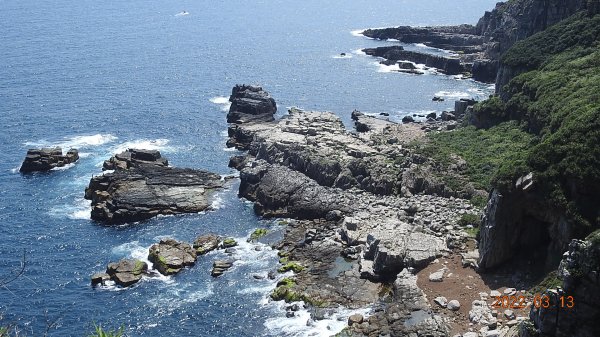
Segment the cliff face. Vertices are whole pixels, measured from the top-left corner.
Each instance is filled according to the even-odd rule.
[[[552,25],[572,15],[578,11],[586,8],[587,0],[521,0],[517,1],[513,0],[497,4],[495,9],[485,13],[476,26],[475,32],[485,38],[487,45],[485,52],[487,58],[494,59],[499,59],[501,55],[509,49],[513,44],[547,28]]]
[[[476,33],[485,37],[486,45],[484,49],[485,59],[500,60],[504,53],[516,43],[544,30],[582,10],[587,10],[592,15],[598,13],[598,1],[580,0],[522,0],[520,1],[510,1],[503,3],[499,3],[493,11],[485,13],[476,26]],[[532,68],[516,67],[499,61],[496,81],[496,92],[506,99],[503,88],[514,77]]]

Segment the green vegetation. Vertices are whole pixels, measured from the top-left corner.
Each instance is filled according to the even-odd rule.
[[[285,278],[277,283],[277,287],[273,291],[270,296],[273,300],[278,301],[284,300],[287,303],[299,301],[303,301],[316,307],[322,307],[326,306],[326,302],[313,298],[305,294],[300,293],[292,289],[296,284],[295,280],[291,278]]]
[[[600,115],[600,91],[597,86],[600,81],[600,15],[590,17],[581,12],[548,29],[516,44],[503,56],[502,64],[523,73],[510,81],[503,89],[506,94],[506,103],[501,103],[498,98],[486,101],[478,110],[480,120],[486,112],[492,120],[499,116],[504,120],[511,119],[521,121],[528,132],[537,136],[538,142],[528,150],[524,149],[518,157],[502,165],[498,170],[497,179],[493,184],[503,190],[513,189],[515,178],[528,171],[534,171],[538,194],[545,196],[549,207],[563,209],[575,226],[575,236],[583,236],[599,226],[600,221],[597,210],[600,193]]]
[[[524,165],[528,150],[532,145],[534,137],[522,130],[517,122],[506,122],[486,130],[477,129],[473,126],[459,128],[452,132],[443,132],[428,135],[430,141],[421,145],[418,151],[444,166],[448,167],[454,163],[453,156],[458,155],[467,162],[466,175],[476,188],[489,190],[493,179],[507,170],[506,167],[519,167]],[[460,181],[455,180],[457,184],[461,185]]]
[[[530,291],[532,293],[543,293],[545,290],[550,289],[555,289],[558,287],[562,287],[562,280],[558,278],[558,274],[557,271],[553,271],[546,275],[546,276],[541,282],[531,288]]]
[[[223,240],[222,245],[225,249],[226,248],[237,246],[237,243],[235,239],[231,238],[227,238]]]
[[[480,223],[480,216],[475,214],[467,213],[461,215],[460,219],[458,221],[458,225],[463,226],[471,225],[474,227],[479,227]]]
[[[472,238],[479,239],[480,227],[474,227],[470,228],[465,228],[465,232]]]
[[[138,275],[142,273],[144,270],[144,262],[140,261],[141,260],[136,260],[134,270],[131,272],[135,275]],[[163,257],[158,257],[161,258]],[[164,261],[164,258],[163,259]],[[161,261],[162,263],[162,260]]]
[[[297,273],[301,272],[304,268],[303,266],[296,262],[288,262],[277,270],[279,271],[277,272],[284,273],[291,270],[295,273]]]
[[[124,327],[122,326],[117,330],[110,330],[106,331],[101,327],[103,326],[99,325],[94,324],[94,332],[88,337],[120,337],[124,336]]]
[[[255,242],[262,237],[268,234],[268,230],[263,228],[258,228],[260,229],[257,229],[250,235],[249,242]]]
[[[486,206],[488,199],[487,197],[481,195],[477,195],[477,194],[473,196],[470,201],[472,205],[479,208],[483,208]]]

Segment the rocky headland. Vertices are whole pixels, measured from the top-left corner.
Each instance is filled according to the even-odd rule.
[[[169,167],[167,160],[163,158],[158,151],[152,151],[136,149],[131,149],[116,155],[104,163],[104,169],[114,170],[92,178],[85,192],[85,198],[92,201],[91,219],[107,223],[118,223],[139,221],[151,218],[158,215],[169,215],[185,213],[196,213],[209,209],[211,204],[211,195],[224,186],[224,182],[219,175],[206,171],[193,169]]]
[[[452,63],[452,69],[461,69],[456,73],[465,72],[471,72],[475,80],[487,82],[497,82],[499,90],[518,70],[501,67],[499,63],[501,57],[513,44],[547,28],[581,10],[597,11],[597,4],[593,1],[580,0],[570,1],[553,1],[527,0],[525,1],[515,1],[499,2],[493,10],[485,13],[476,25],[421,27],[400,26],[395,28],[369,29],[362,32],[364,36],[382,40],[394,39],[404,43],[421,43],[431,47],[452,51],[456,53],[453,58],[434,58],[423,53],[398,53],[397,47],[392,47],[385,51],[381,50],[376,55],[393,61],[400,60],[406,60],[425,64],[424,60],[437,59],[437,66],[430,62],[429,66],[438,68],[452,74],[443,67],[448,63]],[[388,59],[385,54],[393,57]]]
[[[478,235],[478,254],[460,254],[472,265],[478,268],[479,274],[489,285],[493,274],[505,274],[508,278],[504,284],[528,291],[522,292],[530,300],[535,292],[551,300],[546,307],[526,306],[528,318],[504,314],[509,321],[501,327],[498,314],[484,321],[490,323],[484,330],[466,332],[465,336],[597,336],[598,332],[595,322],[600,312],[600,307],[594,300],[598,295],[596,284],[600,270],[596,263],[597,233],[600,217],[596,206],[600,193],[600,175],[594,167],[600,167],[597,144],[600,140],[597,133],[599,101],[593,93],[597,81],[600,16],[600,3],[596,1],[563,1],[516,0],[497,4],[494,10],[486,13],[475,26],[465,25],[450,27],[403,27],[365,30],[363,35],[377,39],[394,39],[404,43],[422,43],[428,46],[453,51],[465,71],[470,71],[476,80],[496,83],[496,96],[466,109],[457,101],[457,111],[467,110],[463,125],[450,134],[427,136],[443,155],[429,149],[428,156],[440,163],[449,152],[465,159],[466,175],[489,191]],[[370,48],[367,54],[385,58],[384,64],[411,61],[400,46]],[[513,139],[511,151],[500,161],[493,154],[507,139]],[[487,307],[473,301],[473,312],[483,312]],[[566,306],[564,300],[569,299],[581,305]],[[468,141],[480,142],[479,147],[471,147]],[[492,179],[480,179],[486,171]],[[440,297],[438,302],[446,305],[450,302]]]
[[[418,286],[416,273],[437,259],[462,252],[467,258],[477,254],[473,249],[473,240],[467,232],[467,224],[459,222],[462,217],[470,215],[477,217],[481,209],[471,204],[468,199],[482,192],[467,184],[455,190],[438,178],[437,169],[431,160],[418,154],[410,144],[423,139],[428,132],[452,129],[457,121],[436,120],[434,115],[424,123],[395,123],[356,112],[351,113],[358,131],[349,131],[334,113],[307,111],[291,108],[286,116],[276,121],[237,123],[228,142],[248,151],[248,155],[232,157],[230,165],[240,170],[240,195],[254,202],[255,213],[267,217],[294,218],[287,226],[283,241],[278,246],[282,272],[294,271],[294,275],[281,280],[271,296],[275,300],[292,302],[301,300],[315,308],[312,317],[317,319],[325,311],[341,306],[352,308],[374,307],[376,312],[367,319],[355,317],[344,333],[348,335],[420,335],[447,336],[452,329],[452,321],[431,309],[432,302]],[[456,175],[460,175],[460,165],[455,165]]]

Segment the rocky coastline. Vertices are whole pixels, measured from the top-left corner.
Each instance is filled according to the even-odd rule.
[[[319,319],[320,313],[342,306],[348,308],[372,308],[375,312],[367,318],[357,316],[349,320],[349,326],[339,336],[418,335],[447,336],[456,326],[445,314],[433,311],[433,303],[417,285],[417,273],[436,259],[463,254],[465,265],[470,265],[477,253],[473,249],[474,239],[467,234],[467,227],[458,220],[464,215],[480,216],[481,210],[466,199],[477,193],[472,187],[455,191],[436,179],[432,167],[427,170],[428,161],[412,151],[411,142],[423,138],[427,132],[447,129],[448,121],[434,119],[421,123],[395,123],[356,112],[351,113],[358,131],[347,130],[339,118],[332,113],[308,111],[291,108],[286,116],[274,122],[267,115],[262,122],[235,123],[229,143],[247,151],[247,155],[233,157],[229,165],[240,170],[240,196],[253,201],[256,213],[264,217],[291,218],[281,243],[277,245],[281,262],[280,272],[293,271],[295,275],[281,280],[271,295],[271,299],[289,302],[303,301],[311,307],[313,319]],[[397,163],[390,158],[404,158]]]

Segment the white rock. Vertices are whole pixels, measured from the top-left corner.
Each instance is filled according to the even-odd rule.
[[[501,296],[501,293],[500,292],[496,290],[492,290],[491,292],[490,290],[490,297],[492,297],[492,298]]]
[[[429,275],[429,281],[432,282],[442,282],[443,280],[444,274],[446,270],[446,269],[443,268]]]
[[[491,331],[486,331],[488,332],[484,335],[487,337],[499,337],[500,333],[498,330],[489,330]]]
[[[449,309],[453,311],[456,311],[460,309],[460,302],[457,300],[452,300],[448,302],[447,307]]]
[[[434,300],[435,303],[444,308],[447,307],[448,303],[448,301],[446,297],[440,296],[441,297],[436,297]]]
[[[508,288],[504,290],[504,294],[507,295],[512,295],[516,294],[516,289],[514,288]]]
[[[518,324],[518,321],[516,320],[511,320],[507,322],[506,321],[506,325],[510,327],[514,326]]]
[[[507,319],[511,320],[515,319],[516,315],[515,317],[514,311],[508,309],[504,311],[504,315]]]
[[[479,335],[475,332],[468,332],[464,334],[463,333],[463,337],[478,337]]]

